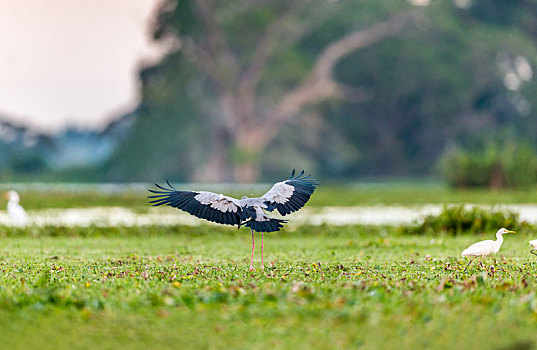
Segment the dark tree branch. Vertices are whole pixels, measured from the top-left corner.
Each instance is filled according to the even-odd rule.
[[[385,21],[375,24],[368,28],[352,32],[327,46],[317,59],[312,73],[303,83],[284,96],[274,113],[267,119],[267,123],[279,123],[288,119],[294,115],[303,107],[308,104],[313,103],[329,98],[343,98],[347,96],[354,100],[360,101],[367,97],[361,89],[348,87],[337,82],[333,77],[333,69],[343,57],[357,50],[374,44],[388,37],[396,35],[416,17],[415,13],[411,11],[392,17]]]
[[[239,66],[237,58],[227,43],[222,29],[215,19],[215,14],[216,10],[213,7],[212,0],[197,0],[197,5],[202,21],[205,25],[207,32],[206,40],[198,45],[210,56],[214,66],[210,69],[216,70],[215,69],[223,71],[219,74],[220,78],[219,85],[230,87],[236,82],[231,77],[236,77],[239,73]]]
[[[197,65],[200,65],[215,85],[216,90],[220,91],[224,90],[226,85],[224,75],[223,77],[222,72],[218,67],[218,63],[214,59],[212,55],[201,47],[192,39],[187,37],[183,37],[181,48],[186,57],[193,63]]]
[[[302,37],[306,33],[310,31],[315,27],[321,25],[325,20],[331,16],[331,12],[323,7],[324,11],[312,14],[302,21],[297,21],[299,15],[307,2],[296,2],[294,6],[290,7],[280,18],[272,22],[267,28],[255,48],[253,58],[248,66],[242,74],[239,85],[239,91],[254,91],[264,72],[265,67],[271,55],[274,53],[275,49],[284,45],[291,45]]]

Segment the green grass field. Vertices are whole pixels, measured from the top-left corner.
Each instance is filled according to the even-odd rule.
[[[477,189],[455,190],[437,183],[389,183],[385,184],[361,184],[350,186],[338,186],[322,185],[308,203],[309,207],[336,206],[402,205],[445,204],[455,204],[464,203],[487,204],[537,203],[537,188],[518,189],[491,191],[487,189]],[[59,190],[37,191],[31,188],[18,190],[22,199],[21,204],[26,208],[32,210],[39,209],[85,207],[108,206],[116,206],[132,208],[142,212],[146,211],[150,208],[147,197],[148,192],[137,190],[129,190],[106,192],[89,190],[85,191]],[[264,194],[265,189],[252,193],[222,189],[223,193],[240,198],[244,195],[257,196]],[[202,185],[198,190],[205,190]],[[267,184],[266,191],[271,187]],[[10,186],[5,185],[6,190]],[[147,189],[152,187],[148,184]]]
[[[537,341],[537,297],[537,258],[529,253],[528,239],[536,238],[528,228],[506,238],[500,255],[486,259],[482,265],[476,263],[463,273],[465,262],[459,252],[475,240],[493,238],[493,232],[486,236],[406,236],[391,228],[350,226],[344,227],[325,226],[292,228],[265,237],[265,270],[260,270],[259,235],[256,253],[256,270],[249,273],[250,236],[246,229],[201,226],[197,227],[94,228],[25,230],[3,227],[0,242],[0,342],[3,349],[194,349],[319,349],[334,348],[393,349],[424,348],[530,349]]]

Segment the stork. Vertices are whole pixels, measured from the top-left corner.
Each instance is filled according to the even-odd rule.
[[[251,229],[252,245],[250,271],[254,270],[253,263],[255,244],[254,231],[262,234],[261,249],[261,265],[264,270],[263,254],[264,242],[264,233],[279,231],[288,220],[279,219],[270,217],[265,211],[271,212],[276,210],[283,216],[299,210],[305,205],[316,188],[320,183],[304,173],[303,169],[296,177],[293,169],[291,176],[286,180],[275,184],[263,196],[254,198],[243,197],[239,199],[224,195],[205,191],[178,191],[167,181],[169,188],[155,184],[158,190],[149,189],[152,194],[148,197],[153,206],[167,205],[182,210],[199,218],[224,225],[235,225],[239,228],[243,225]]]

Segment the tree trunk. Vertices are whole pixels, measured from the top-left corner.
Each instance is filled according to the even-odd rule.
[[[234,132],[236,128],[236,119],[235,110],[236,100],[231,89],[220,89],[220,94],[218,108],[215,114],[216,121],[212,127],[211,134],[206,137],[206,144],[212,147],[209,159],[200,169],[196,171],[193,177],[195,181],[204,182],[233,182],[233,172],[231,162],[231,151],[233,146]]]
[[[302,6],[292,6],[278,19],[270,24],[254,49],[253,57],[245,69],[241,66],[242,59],[237,57],[216,16],[216,2],[207,0],[199,0],[195,3],[207,35],[202,38],[184,38],[184,50],[194,63],[203,69],[212,82],[219,100],[219,110],[215,111],[216,121],[213,136],[213,148],[209,160],[194,177],[197,181],[229,181],[252,182],[258,180],[265,149],[272,140],[277,136],[279,128],[297,115],[304,106],[332,98],[345,98],[357,103],[365,100],[369,96],[362,89],[344,85],[334,79],[333,70],[343,57],[361,48],[369,46],[387,37],[397,35],[407,24],[416,20],[416,14],[412,11],[400,14],[366,28],[351,32],[332,42],[319,54],[312,70],[303,82],[283,95],[280,102],[270,110],[259,116],[258,102],[256,98],[256,87],[266,71],[267,61],[286,37],[294,37],[293,41],[297,40],[304,32],[308,25],[294,25],[300,17],[299,11]],[[207,143],[211,141],[208,136]]]
[[[489,183],[489,188],[494,189],[502,189],[508,187],[508,185],[505,173],[503,168],[501,164],[497,163],[496,163],[491,167]]]
[[[211,154],[205,165],[195,172],[193,177],[194,181],[201,182],[230,182],[233,180],[232,175],[232,170],[230,166],[229,152],[230,146],[230,137],[225,129],[221,128],[215,128],[211,138],[213,149],[211,150]]]
[[[272,134],[250,119],[250,123],[246,123],[240,126],[237,132],[235,140],[233,156],[233,169],[234,179],[239,182],[251,183],[259,180],[260,168],[263,161],[264,152],[272,138]]]

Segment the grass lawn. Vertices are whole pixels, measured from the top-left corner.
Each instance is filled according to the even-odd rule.
[[[259,235],[256,252],[255,271],[249,272],[250,236],[246,229],[202,227],[89,228],[42,230],[42,236],[31,230],[0,228],[0,332],[0,342],[5,349],[64,349],[82,348],[105,349],[192,349],[255,349],[398,348],[427,348],[530,349],[537,341],[537,296],[537,258],[529,253],[528,239],[536,237],[527,231],[507,236],[500,255],[472,265],[467,273],[462,273],[466,260],[460,257],[461,250],[476,240],[493,238],[494,231],[488,237],[462,236],[402,236],[392,228],[351,226],[345,227],[326,226],[291,228],[265,237],[265,270],[260,270]]]
[[[384,184],[361,184],[350,186],[340,186],[324,185],[319,187],[308,203],[309,207],[336,206],[404,205],[443,204],[455,204],[464,203],[487,204],[537,203],[537,188],[519,189],[491,191],[487,189],[477,189],[455,190],[437,183],[388,183]],[[115,190],[110,192],[90,190],[79,191],[75,190],[63,190],[53,189],[40,191],[30,187],[26,189],[18,189],[21,196],[21,204],[27,209],[31,210],[40,209],[109,206],[114,206],[131,208],[144,213],[150,208],[147,197],[149,193],[141,190]],[[201,186],[198,190],[207,189],[240,198],[244,195],[253,196],[259,196],[266,192],[264,188],[254,193],[243,192],[222,188],[218,190]],[[267,184],[266,191],[271,187]],[[7,184],[3,188],[10,188]],[[147,189],[152,188],[148,184]]]

